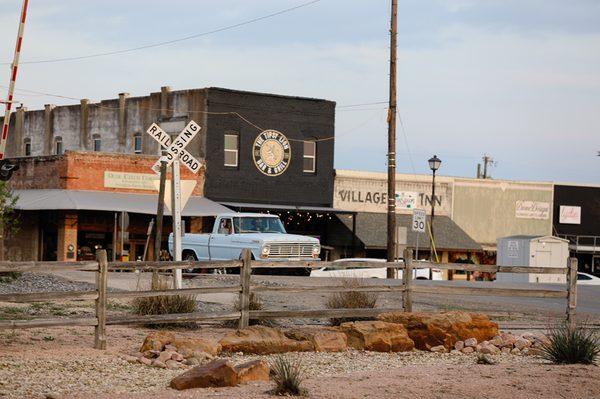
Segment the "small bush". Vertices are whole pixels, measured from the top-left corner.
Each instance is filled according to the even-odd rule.
[[[16,280],[22,276],[22,272],[0,272],[0,283],[9,283],[15,280]]]
[[[579,324],[572,328],[565,323],[549,331],[549,342],[542,346],[542,357],[556,364],[574,364],[578,363],[585,364],[594,364],[600,352],[600,342],[597,334],[594,330],[585,328],[585,325]]]
[[[306,396],[308,392],[305,388],[301,387],[301,384],[303,380],[303,369],[300,360],[292,361],[283,356],[277,356],[271,364],[271,368],[273,375],[273,381],[275,382],[276,386],[272,393],[276,395],[283,395]]]
[[[133,312],[140,315],[158,315],[165,314],[188,313],[195,312],[198,306],[194,295],[174,295],[172,296],[161,296],[137,298],[132,302]],[[157,290],[166,290],[171,287],[166,279],[158,280]]]
[[[264,308],[263,302],[259,296],[252,291],[249,296],[249,311],[258,310],[263,310]],[[249,325],[271,325],[272,323],[268,320],[249,319]],[[237,320],[229,320],[224,322],[223,326],[229,328],[236,328],[240,322]],[[241,311],[241,304],[238,296],[234,301],[233,306],[236,311]]]
[[[355,291],[350,291],[346,292],[333,293],[327,300],[325,304],[328,309],[360,309],[375,308],[378,297],[378,293]],[[348,280],[342,280],[342,286],[349,288],[357,288],[366,285],[362,279],[350,279]],[[367,320],[370,318],[333,318],[330,322],[334,325],[338,325],[344,322],[360,320]]]

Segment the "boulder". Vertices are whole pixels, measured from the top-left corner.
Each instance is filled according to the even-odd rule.
[[[228,387],[238,385],[238,375],[231,362],[226,359],[217,359],[205,365],[195,367],[172,379],[170,383],[170,387],[179,390],[195,388],[218,387]]]
[[[385,321],[358,321],[352,322],[342,323],[339,328],[346,334],[349,346],[356,349],[381,352],[394,352],[411,351],[414,347],[414,342],[408,335],[406,329],[400,324],[384,322]]]
[[[269,381],[270,371],[270,367],[269,363],[263,360],[254,360],[234,367],[237,374],[238,379],[238,383],[246,383],[252,381]]]
[[[174,352],[166,350],[162,352],[161,352],[157,358],[155,359],[162,362],[164,363],[168,360],[171,360],[172,356],[175,352]]]
[[[151,364],[152,366],[152,360],[146,357],[141,357],[137,359],[139,363],[150,366]]]
[[[468,346],[464,348],[461,351],[462,353],[467,354],[473,353],[476,350],[472,347]]]
[[[438,345],[438,346],[431,347],[430,350],[431,352],[440,353],[445,353],[447,352],[446,348],[442,345]]]
[[[151,364],[153,367],[160,368],[166,368],[166,364],[164,362],[157,359],[154,359]]]
[[[163,351],[166,345],[170,344],[175,338],[175,336],[172,332],[164,331],[157,331],[149,334],[145,339],[141,348],[139,352],[144,352],[152,350],[155,351]]]
[[[428,350],[434,346],[443,345],[449,350],[453,347],[456,342],[462,340],[464,341],[474,337],[478,342],[492,339],[498,335],[498,327],[497,323],[491,322],[487,316],[479,313],[471,313],[460,311],[450,311],[452,312],[432,313],[421,312],[415,313],[397,312],[383,313],[378,316],[379,320],[388,322],[401,324],[406,328],[411,339],[414,341],[416,348],[424,350]]]
[[[299,328],[284,331],[285,336],[293,340],[300,341],[307,341],[311,343],[315,351],[322,352],[337,352],[346,350],[348,346],[346,334],[335,328],[315,329]]]
[[[221,339],[219,343],[223,351],[231,353],[240,352],[251,354],[268,354],[289,352],[302,351],[313,351],[313,345],[308,341],[297,341],[289,338],[281,331],[274,328],[263,326],[251,326],[249,328],[232,332]]]
[[[529,340],[522,338],[517,338],[517,339],[514,344],[514,347],[520,350],[522,350],[531,346],[531,342]]]
[[[515,341],[516,343],[517,337],[510,333],[509,333],[504,332],[500,334],[500,337],[502,341],[501,347],[513,348]]]
[[[457,341],[454,345],[454,349],[458,351],[461,351],[465,346],[465,345],[464,341]]]
[[[470,347],[475,348],[477,345],[477,339],[473,338],[468,338],[470,339],[466,339],[464,342],[465,347]]]
[[[181,354],[187,358],[186,353],[192,354],[196,351],[201,351],[207,353],[211,355],[218,355],[221,351],[221,345],[217,342],[210,340],[198,338],[182,338],[178,339],[174,339],[171,343],[172,346],[176,348],[177,352]]]
[[[182,367],[183,367],[182,364],[174,360],[167,360],[165,363],[166,368],[169,369],[178,369]]]
[[[493,345],[489,344],[485,345],[482,345],[478,352],[485,354],[495,354],[501,351],[500,350],[498,347],[497,347]]]

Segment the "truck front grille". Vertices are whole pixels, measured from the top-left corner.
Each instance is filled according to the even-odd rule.
[[[282,243],[278,243],[274,244],[270,244],[270,250],[268,258],[301,258],[312,257],[312,250],[313,246],[312,244]]]

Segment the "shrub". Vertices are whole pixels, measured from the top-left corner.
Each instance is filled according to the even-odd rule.
[[[13,281],[14,280],[16,280],[22,276],[22,272],[0,272],[0,283],[9,283]]]
[[[134,313],[141,315],[158,315],[165,314],[188,313],[195,312],[198,306],[194,295],[174,295],[172,296],[157,296],[151,297],[135,298],[132,304]],[[170,288],[169,282],[165,279],[158,280],[157,290],[166,290]]]
[[[279,355],[271,362],[271,368],[273,376],[272,378],[276,385],[276,386],[272,393],[276,395],[282,395],[307,396],[307,390],[301,386],[303,379],[303,369],[300,360],[292,361],[286,357]]]
[[[585,328],[585,325],[577,324],[574,328],[570,327],[565,323],[558,326],[549,331],[549,342],[542,345],[542,357],[556,364],[574,364],[578,363],[585,364],[593,364],[600,353],[600,342],[597,334],[594,330]]]
[[[249,296],[249,310],[264,310],[263,302],[259,296],[252,291]],[[271,325],[272,323],[268,320],[250,319],[249,325]],[[223,325],[228,328],[236,328],[240,322],[238,320],[227,320]],[[241,311],[241,305],[239,297],[234,300],[233,306],[236,311]]]
[[[375,308],[378,295],[377,293],[356,291],[333,293],[327,300],[325,304],[327,308],[334,309],[350,309]],[[366,285],[362,279],[350,279],[348,280],[342,280],[342,286],[349,288],[358,288]],[[335,326],[347,321],[366,320],[370,318],[358,318],[332,318],[331,323]]]

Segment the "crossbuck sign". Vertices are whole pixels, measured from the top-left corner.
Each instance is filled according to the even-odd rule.
[[[188,169],[194,173],[198,173],[202,164],[189,153],[185,148],[197,134],[201,130],[201,126],[191,120],[188,124],[172,143],[170,136],[154,122],[146,132],[163,146],[167,150],[165,156],[160,158],[151,168],[156,173],[160,173],[160,164],[164,159],[169,167],[177,157]]]
[[[194,173],[198,173],[202,164],[189,153],[185,148],[197,134],[201,130],[201,126],[191,120],[173,142],[168,134],[155,123],[150,126],[146,132],[163,147],[166,149],[165,155],[160,157],[158,161],[151,167],[153,171],[160,175],[161,163],[165,162],[167,166],[172,165],[172,181],[171,198],[172,204],[171,208],[173,224],[173,253],[175,261],[182,261],[182,254],[181,235],[182,231],[181,214],[181,199],[180,162],[182,162],[188,169]],[[175,288],[182,288],[182,273],[181,269],[176,269],[174,273],[175,277]]]

